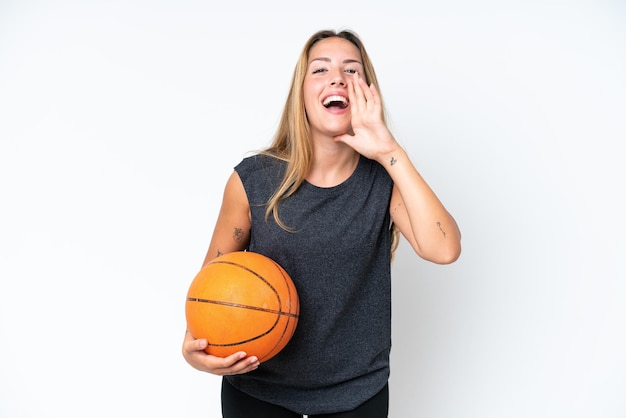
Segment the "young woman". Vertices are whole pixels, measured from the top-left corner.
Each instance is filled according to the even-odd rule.
[[[224,417],[271,418],[311,416],[384,418],[388,413],[388,386],[391,339],[391,304],[390,263],[400,232],[420,257],[438,264],[453,263],[460,255],[460,233],[455,221],[416,169],[385,124],[384,108],[373,66],[362,43],[355,33],[348,31],[324,31],[314,34],[306,43],[296,65],[288,97],[277,132],[269,148],[240,162],[226,184],[221,208],[204,263],[222,254],[246,249],[269,256],[284,267],[294,281],[300,297],[300,319],[292,340],[277,356],[262,364],[254,357],[239,352],[223,359],[204,353],[207,342],[186,332],[182,350],[186,361],[196,369],[222,376],[222,409]]]

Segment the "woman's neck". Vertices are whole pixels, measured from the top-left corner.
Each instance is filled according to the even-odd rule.
[[[319,187],[332,187],[342,183],[350,177],[356,168],[360,157],[358,153],[348,146],[342,143],[338,143],[334,142],[322,145],[318,143],[314,144],[312,164],[306,179],[309,183]]]

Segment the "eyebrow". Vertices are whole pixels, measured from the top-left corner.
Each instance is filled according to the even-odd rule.
[[[309,64],[314,63],[312,62],[319,61],[329,62],[333,61],[329,58],[327,57],[318,57],[320,58],[315,58],[311,60]],[[361,65],[363,64],[358,60],[354,59],[346,59],[342,61],[342,64],[346,64],[357,63]]]

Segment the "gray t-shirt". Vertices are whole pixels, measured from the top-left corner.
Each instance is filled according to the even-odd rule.
[[[391,340],[390,222],[389,207],[393,183],[385,169],[374,161],[361,157],[354,173],[344,182],[334,187],[323,188],[304,182],[294,194],[280,203],[278,216],[293,232],[279,228],[272,216],[265,222],[265,207],[282,178],[286,163],[263,154],[245,158],[235,169],[243,182],[250,206],[252,217],[251,240],[248,250],[264,254],[279,263],[293,279],[300,298],[300,318],[294,335],[283,351],[251,373],[225,377],[233,386],[252,396],[303,414],[335,413],[354,409],[380,391],[388,381]]]

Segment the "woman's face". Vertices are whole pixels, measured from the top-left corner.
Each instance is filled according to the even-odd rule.
[[[310,50],[307,71],[304,80],[303,91],[305,108],[313,137],[321,135],[333,137],[351,131],[351,113],[347,87],[349,81],[357,71],[364,78],[362,60],[359,49],[349,41],[338,37],[330,37],[317,42]]]

